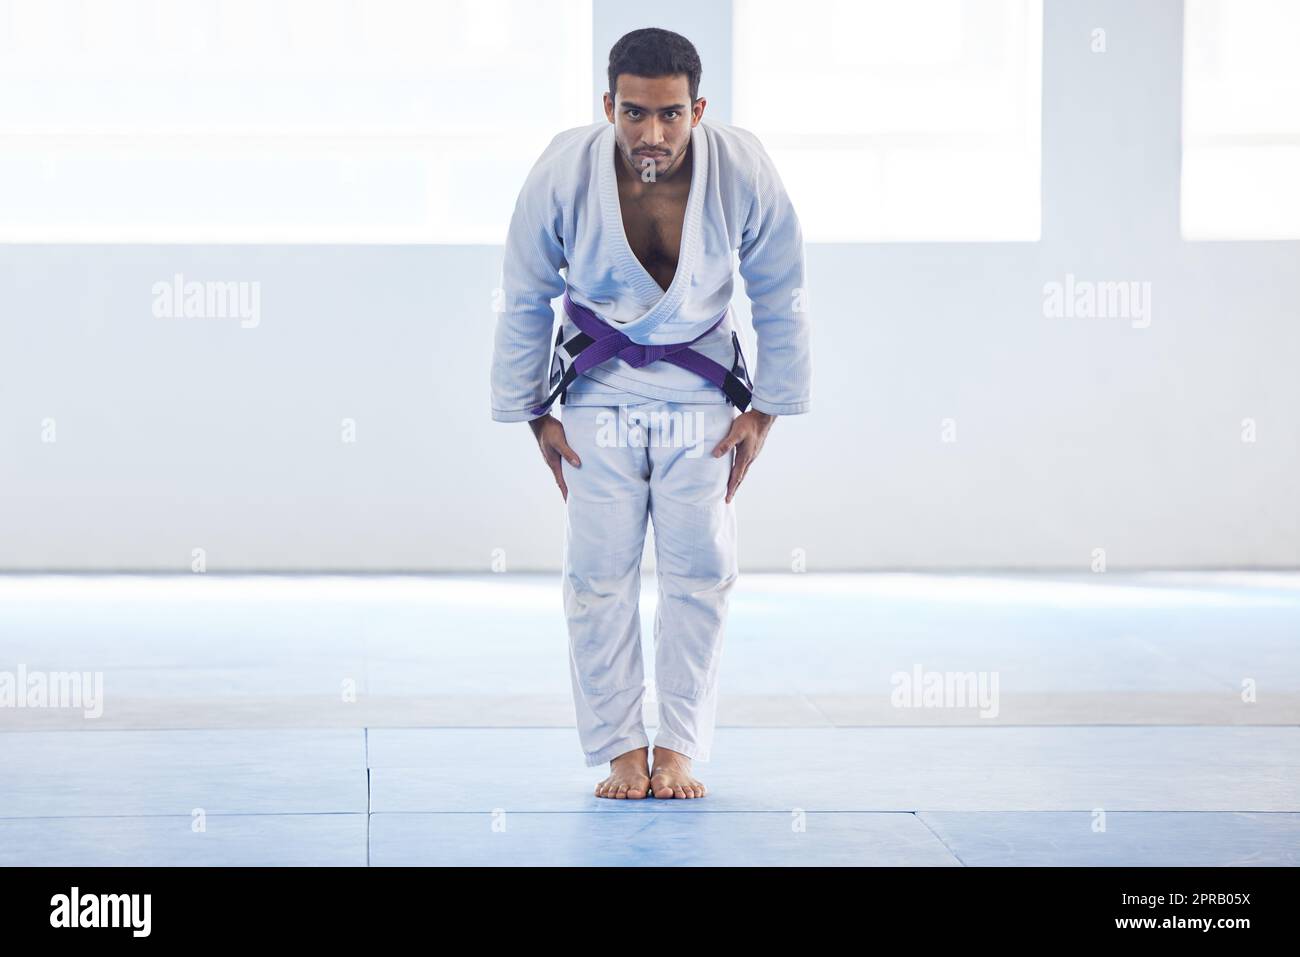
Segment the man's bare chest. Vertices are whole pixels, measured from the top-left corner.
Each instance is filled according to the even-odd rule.
[[[638,197],[630,195],[620,187],[620,203],[624,229],[629,246],[643,266],[665,291],[672,282],[678,264],[687,196],[684,192],[663,190],[656,194],[654,188],[648,191],[653,195]]]

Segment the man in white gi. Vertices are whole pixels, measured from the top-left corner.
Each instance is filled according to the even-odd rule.
[[[729,595],[738,575],[733,498],[777,416],[808,412],[811,367],[801,228],[773,163],[753,133],[702,121],[706,100],[697,96],[702,66],[691,42],[671,31],[644,28],[623,36],[610,52],[604,121],[558,133],[528,174],[509,226],[491,377],[493,419],[529,422],[567,505],[563,592],[579,738],[588,767],[610,762],[610,774],[595,788],[597,797],[703,797],[707,788],[693,776],[691,760],[708,761],[715,727],[720,656]],[[659,598],[654,629],[658,724],[652,761],[642,715],[644,684],[638,603],[647,518],[654,523]],[[758,340],[755,376],[750,380],[729,306],[737,252]],[[552,356],[553,300],[564,295],[564,314]],[[558,396],[562,421],[547,412]]]

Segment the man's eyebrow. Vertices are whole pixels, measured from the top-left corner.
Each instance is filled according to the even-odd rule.
[[[635,103],[627,101],[622,101],[621,105],[623,109],[636,109],[645,112],[655,112],[655,111]],[[686,104],[674,104],[661,107],[656,111],[662,111],[673,110],[682,111],[686,109]]]

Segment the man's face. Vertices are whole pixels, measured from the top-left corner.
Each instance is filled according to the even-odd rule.
[[[614,123],[617,147],[632,171],[639,175],[653,162],[655,180],[670,176],[680,165],[690,141],[691,131],[702,115],[706,102],[703,97],[691,104],[688,77],[684,74],[652,78],[626,74],[618,74],[616,96],[606,93],[604,99],[607,119]]]

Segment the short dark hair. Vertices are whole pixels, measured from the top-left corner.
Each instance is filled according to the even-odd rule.
[[[608,69],[609,94],[615,97],[618,74],[628,74],[647,77],[659,77],[680,74],[687,75],[692,105],[697,98],[702,66],[697,51],[691,42],[679,34],[660,28],[644,28],[627,33],[617,41],[610,51]]]

